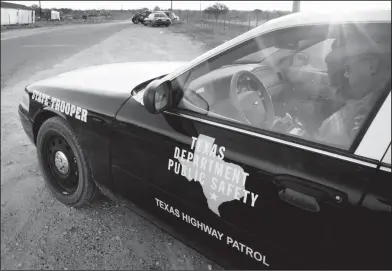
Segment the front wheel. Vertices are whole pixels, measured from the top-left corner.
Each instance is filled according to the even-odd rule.
[[[91,172],[86,158],[75,133],[66,120],[60,117],[55,117],[47,120],[42,124],[37,136],[37,153],[40,169],[46,184],[56,199],[66,205],[74,207],[81,207],[92,201],[97,194],[98,189],[93,180]]]

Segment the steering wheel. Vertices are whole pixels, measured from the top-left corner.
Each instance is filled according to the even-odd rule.
[[[274,123],[274,110],[272,101],[270,96],[261,80],[253,73],[246,70],[242,70],[234,74],[231,80],[230,89],[230,98],[233,104],[240,112],[242,116],[248,124],[260,128],[271,129]],[[238,85],[240,78],[244,76],[249,78],[256,84],[257,88],[250,91],[246,91],[241,93],[237,93]]]

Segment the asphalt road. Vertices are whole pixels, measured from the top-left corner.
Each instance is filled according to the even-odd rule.
[[[1,75],[2,79],[1,100],[1,269],[188,269],[215,269],[220,268],[180,242],[174,239],[135,213],[104,198],[83,209],[68,208],[55,200],[45,186],[38,167],[35,147],[31,144],[21,128],[17,113],[17,109],[24,87],[29,83],[84,66],[127,61],[188,61],[204,52],[202,47],[179,34],[172,34],[168,28],[149,28],[127,22],[120,23],[65,27],[58,27],[51,29],[15,30],[2,34],[1,47]]]
[[[2,35],[1,46],[1,87],[14,84],[20,78],[26,77],[37,71],[47,69],[82,50],[90,47],[119,31],[128,27],[130,24],[118,23],[87,25],[57,27],[40,29],[24,30],[16,30],[7,32]]]

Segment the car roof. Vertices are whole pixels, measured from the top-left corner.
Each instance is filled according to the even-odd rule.
[[[275,22],[281,21],[288,25],[292,24],[296,24],[299,19],[300,19],[302,23],[309,23],[311,24],[327,22],[337,22],[354,21],[358,22],[381,21],[391,21],[391,10],[361,10],[357,11],[353,10],[354,11],[347,11],[343,12],[335,11],[325,12],[321,11],[315,12],[300,12],[291,14],[278,18]]]
[[[260,34],[271,30],[275,30],[281,28],[286,28],[290,27],[330,23],[359,23],[378,22],[391,23],[391,10],[365,10],[363,11],[335,12],[300,12],[287,15],[267,22],[262,25],[251,30],[245,33],[245,35],[241,35],[242,39],[246,39],[248,36],[252,36]]]
[[[371,23],[391,23],[391,10],[365,10],[363,11],[333,12],[299,12],[280,17],[269,21],[243,34],[232,40],[244,40],[250,37],[253,37],[269,31],[276,30],[280,28],[287,28],[297,26],[301,26],[331,23]],[[230,42],[225,45],[230,46]]]
[[[271,20],[240,35],[231,40],[220,45],[194,59],[186,66],[168,75],[165,79],[170,80],[181,74],[204,60],[222,52],[242,42],[258,36],[264,33],[276,30],[298,26],[302,26],[322,24],[349,23],[391,23],[391,9],[386,10],[369,10],[357,11],[339,12],[335,11],[331,12],[300,12],[287,15]]]

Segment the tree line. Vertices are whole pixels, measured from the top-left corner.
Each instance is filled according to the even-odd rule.
[[[217,21],[219,19],[224,16],[228,19],[234,20],[245,21],[249,18],[249,14],[257,20],[261,19],[265,19],[267,20],[277,18],[292,13],[289,11],[281,11],[277,10],[269,11],[265,11],[258,9],[251,11],[245,11],[231,10],[224,4],[217,2],[216,3],[204,9],[203,13],[207,15],[207,18],[213,18]]]
[[[224,17],[226,20],[239,21],[244,22],[248,20],[250,15],[254,20],[268,20],[280,17],[292,13],[289,11],[283,11],[275,10],[271,11],[256,9],[252,11],[235,10],[231,10],[224,4],[217,2],[201,11],[199,10],[173,10],[182,20],[186,20],[180,16],[186,14],[186,18],[200,19],[198,18],[207,19],[215,19],[216,21]],[[80,17],[110,16],[112,13],[125,12],[129,12],[133,13],[142,12],[146,10],[151,10],[148,8],[121,10],[98,10],[94,9],[88,10],[76,10],[69,8],[51,8],[53,9],[44,8],[40,10],[38,5],[35,4],[31,6],[35,11],[36,15],[46,13],[52,10],[59,11],[61,16],[70,15],[75,18]],[[153,11],[161,10],[159,6],[155,6]]]

